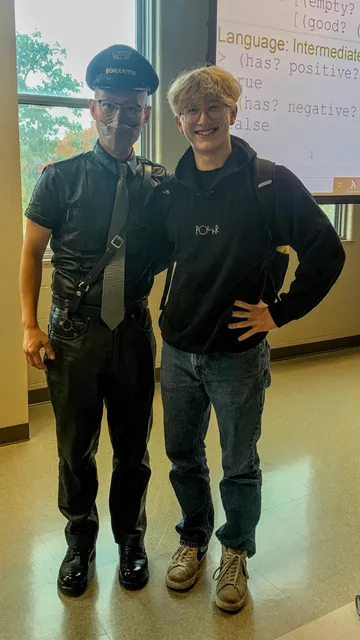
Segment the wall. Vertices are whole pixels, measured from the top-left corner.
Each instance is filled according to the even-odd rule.
[[[181,2],[169,2],[169,0],[157,0],[157,31],[155,39],[156,48],[155,59],[156,68],[160,78],[160,88],[155,97],[155,114],[162,126],[157,126],[156,149],[156,160],[163,163],[170,169],[174,168],[180,156],[186,148],[186,142],[181,134],[176,131],[172,114],[166,101],[166,91],[172,80],[184,69],[205,63],[208,35],[207,23],[209,11],[209,0],[181,0]]]
[[[1,243],[0,260],[1,286],[0,292],[1,298],[0,328],[1,344],[0,373],[0,430],[18,425],[26,425],[28,421],[26,366],[22,349],[22,334],[20,316],[20,305],[18,293],[18,281],[19,261],[22,238],[21,195],[19,164],[16,73],[15,38],[14,18],[12,2],[1,0],[0,5],[1,14],[0,23],[0,74],[2,85],[1,111],[2,119],[0,165],[0,188],[1,198],[0,233]],[[4,431],[0,436],[0,443],[7,441]]]
[[[161,78],[160,90],[156,95],[154,103],[154,113],[160,124],[157,128],[155,159],[166,164],[170,169],[174,168],[176,162],[186,147],[185,141],[176,128],[165,98],[166,89],[173,78],[182,70],[204,62],[207,49],[207,28],[208,0],[183,0],[175,3],[168,0],[156,0],[157,30],[155,45],[156,66]],[[357,284],[357,275],[360,271],[360,206],[354,214],[354,243],[346,243],[347,263],[342,277],[326,300],[309,316],[272,334],[271,343],[274,348],[360,334],[360,290]],[[158,310],[163,289],[164,275],[157,278],[150,301],[150,305],[153,312],[156,336],[160,345],[160,337],[157,324]],[[44,271],[44,282],[40,304],[40,315],[46,327],[47,309],[49,305],[49,287],[51,271],[47,266]],[[44,376],[33,370],[29,374],[30,388],[40,387],[44,385]],[[296,258],[292,256],[291,268],[288,275],[289,282],[296,267]],[[160,360],[160,349],[158,349],[157,364]]]

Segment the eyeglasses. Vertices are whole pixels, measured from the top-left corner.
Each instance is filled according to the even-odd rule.
[[[108,118],[114,116],[119,110],[125,117],[132,118],[137,118],[144,112],[145,106],[138,103],[129,102],[123,103],[116,103],[116,102],[104,99],[99,99],[95,101],[99,104],[101,112]]]
[[[188,124],[194,124],[198,123],[202,113],[206,113],[210,120],[214,121],[219,120],[224,116],[229,105],[222,104],[216,103],[209,106],[203,109],[200,109],[196,107],[189,107],[184,109],[180,115],[183,120]]]

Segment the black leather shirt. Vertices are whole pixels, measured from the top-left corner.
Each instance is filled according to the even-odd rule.
[[[35,223],[52,230],[51,243],[54,270],[52,290],[55,295],[65,299],[72,299],[79,283],[105,253],[118,179],[118,162],[104,151],[98,141],[93,150],[47,166],[40,177],[25,215]],[[130,200],[129,223],[127,233],[125,272],[125,304],[129,306],[143,299],[149,294],[156,274],[167,267],[168,259],[166,255],[167,238],[164,230],[164,238],[157,228],[156,234],[143,212],[144,204],[144,191],[137,188],[143,178],[143,163],[151,164],[153,185],[160,183],[167,175],[164,167],[133,155],[128,162],[129,167],[127,180]],[[103,274],[92,286],[82,301],[86,304],[97,306],[101,305]]]

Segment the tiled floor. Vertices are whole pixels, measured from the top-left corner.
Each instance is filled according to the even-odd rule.
[[[95,640],[102,638],[116,640],[272,640],[283,636],[282,640],[351,640],[360,636],[360,626],[352,602],[360,587],[360,491],[360,351],[354,351],[275,364],[273,368],[273,385],[268,395],[261,448],[264,473],[264,511],[258,534],[258,554],[251,562],[251,598],[245,610],[237,616],[224,615],[213,605],[214,583],[211,577],[219,561],[219,547],[214,539],[199,582],[190,593],[180,595],[168,592],[164,584],[164,572],[178,541],[173,527],[180,515],[168,481],[168,464],[164,454],[161,404],[158,390],[155,402],[155,422],[151,445],[153,472],[148,503],[149,525],[147,544],[151,566],[151,582],[141,593],[128,593],[121,590],[117,581],[117,550],[111,536],[107,503],[111,463],[111,448],[104,428],[98,459],[100,487],[98,504],[102,523],[98,547],[97,576],[87,594],[76,601],[58,597],[56,586],[57,569],[64,552],[63,521],[56,508],[56,448],[51,407],[47,405],[31,409],[32,437],[30,442],[0,449],[0,640]],[[216,486],[221,476],[219,445],[216,424],[212,421],[208,439],[208,455],[211,468],[218,525],[223,515]]]
[[[279,640],[359,640],[360,634],[360,622],[355,612],[353,602],[315,621],[278,639]]]

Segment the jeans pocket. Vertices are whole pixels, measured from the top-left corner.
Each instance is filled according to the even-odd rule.
[[[271,377],[271,351],[270,346],[267,340],[265,340],[263,344],[264,349],[263,352],[263,366],[265,381],[265,389],[269,388],[271,385],[272,378]]]

